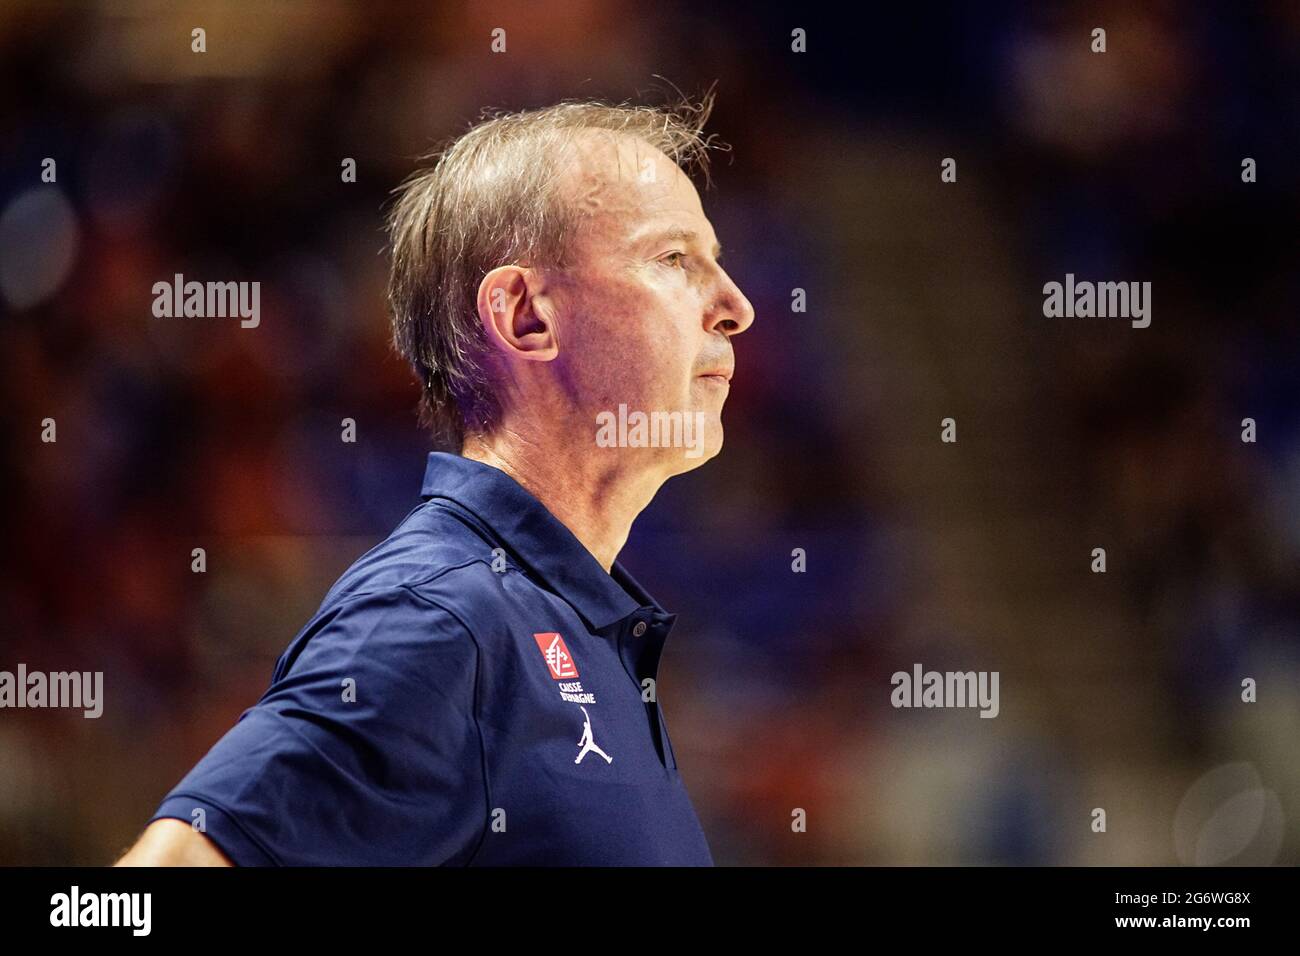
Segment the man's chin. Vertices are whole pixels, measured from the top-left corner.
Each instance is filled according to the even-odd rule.
[[[602,410],[596,417],[596,443],[598,447],[626,449],[624,453],[628,461],[652,462],[667,475],[679,474],[695,468],[719,454],[724,443],[720,401],[715,407],[695,405],[692,410],[683,412],[643,412],[620,403],[617,412]]]
[[[720,453],[723,443],[723,434],[720,424],[716,423],[706,430],[701,440],[697,440],[683,448],[674,449],[680,466],[675,473],[683,473],[694,469],[715,457]]]

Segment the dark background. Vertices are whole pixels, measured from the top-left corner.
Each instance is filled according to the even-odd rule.
[[[0,864],[107,864],[133,840],[164,794],[266,688],[274,662],[340,573],[416,505],[427,442],[416,427],[414,378],[388,349],[382,209],[420,155],[489,108],[520,109],[580,96],[656,103],[718,83],[712,131],[727,142],[703,202],[758,320],[739,340],[722,456],[667,485],[638,522],[621,559],[679,620],[667,647],[659,691],[683,772],[718,863],[1160,864],[1297,862],[1300,857],[1300,270],[1300,3],[902,5],[906,12],[609,0],[493,3],[5,3],[0,10],[0,424],[3,440],[0,669],[104,671],[105,712],[0,710]],[[151,287],[180,271],[188,278],[261,281],[261,326],[243,330],[236,319],[154,319]],[[890,674],[913,667],[1000,672],[1001,712],[892,709]],[[1152,324],[1042,316],[1042,284],[1078,279],[1152,282]],[[958,182],[940,183],[941,158],[958,160]],[[942,418],[957,419],[957,444],[939,442]],[[58,184],[40,182],[42,158],[57,159]],[[207,549],[207,573],[190,572],[191,548]],[[789,51],[794,27],[808,30],[808,53]],[[206,28],[207,53],[190,52],[192,27]],[[43,418],[57,419],[58,443],[40,442]],[[1107,573],[1090,572],[1092,548],[1107,549]],[[340,182],[342,158],[356,158],[358,182]],[[496,26],[507,29],[508,53],[489,52]],[[1089,52],[1095,26],[1107,29],[1107,53]],[[343,417],[357,420],[356,444],[339,441]],[[1242,158],[1257,160],[1258,183],[1241,182]],[[1258,681],[1258,703],[1240,701],[1244,677]],[[807,290],[808,312],[791,312],[791,289]],[[1240,441],[1244,417],[1258,422],[1258,443]],[[807,549],[807,573],[791,572],[792,549]],[[1107,833],[1091,832],[1095,807],[1107,810]],[[794,808],[807,811],[807,832],[791,832]]]

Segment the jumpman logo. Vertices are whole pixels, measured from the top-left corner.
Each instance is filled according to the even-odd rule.
[[[575,763],[580,763],[587,752],[594,751],[604,758],[607,763],[612,763],[612,758],[594,743],[590,718],[585,708],[580,706],[584,714],[584,730],[583,735],[579,742],[581,749]]]

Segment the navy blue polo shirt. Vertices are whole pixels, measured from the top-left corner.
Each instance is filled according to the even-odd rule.
[[[167,795],[152,819],[202,820],[205,833],[236,865],[713,865],[711,853],[679,773],[655,685],[661,652],[674,620],[616,561],[610,574],[538,500],[500,469],[458,456],[431,453],[419,504],[385,540],[359,558],[328,592],[320,608],[277,661],[269,689]]]

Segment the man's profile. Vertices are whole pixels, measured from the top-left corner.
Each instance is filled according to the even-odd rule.
[[[401,187],[389,216],[394,343],[422,382],[421,419],[435,437],[418,503],[388,537],[358,559],[330,589],[317,612],[279,657],[269,689],[166,796],[140,839],[117,865],[712,865],[711,853],[681,778],[654,687],[660,655],[674,620],[616,561],[635,519],[668,478],[697,467],[722,448],[721,414],[735,366],[731,340],[753,322],[752,306],[718,263],[721,249],[688,172],[708,169],[710,94],[696,105],[661,108],[579,102],[495,116],[473,127]],[[663,428],[620,429],[618,441],[596,440],[600,421],[635,413]],[[692,455],[677,425],[699,422]]]

